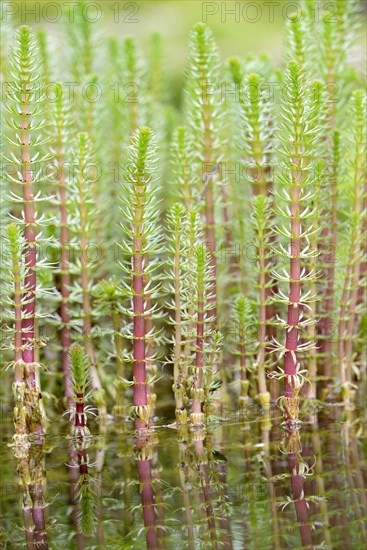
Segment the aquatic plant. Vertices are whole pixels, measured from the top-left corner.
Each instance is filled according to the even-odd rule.
[[[233,308],[234,310],[233,319],[235,332],[236,352],[239,356],[240,370],[240,390],[239,401],[240,405],[244,406],[248,403],[250,382],[249,373],[252,367],[248,358],[251,353],[248,348],[251,346],[253,333],[250,327],[253,323],[253,314],[249,300],[242,296],[235,299]]]
[[[70,431],[70,437],[74,451],[73,455],[76,459],[76,463],[70,465],[70,468],[79,468],[79,477],[76,488],[76,500],[79,502],[78,523],[81,533],[85,535],[91,535],[94,531],[94,491],[91,485],[89,469],[89,458],[86,450],[91,442],[91,435],[87,425],[87,416],[86,405],[88,398],[87,389],[90,383],[90,371],[87,358],[83,348],[77,344],[73,344],[70,349],[69,356],[72,380],[73,398],[75,405],[75,410],[71,411],[72,424]]]
[[[340,369],[340,376],[344,397],[348,401],[352,382],[353,354],[353,342],[356,324],[358,320],[358,295],[359,289],[364,283],[365,275],[361,270],[364,257],[363,242],[363,225],[364,221],[363,216],[367,214],[364,209],[366,197],[366,191],[364,182],[366,167],[366,145],[365,141],[366,127],[364,114],[366,106],[366,95],[362,90],[358,90],[353,93],[352,102],[352,111],[354,120],[352,148],[353,154],[351,161],[351,173],[352,179],[351,192],[353,203],[352,211],[350,215],[350,243],[341,299],[339,327],[339,342],[338,357]]]
[[[170,308],[173,312],[171,322],[173,326],[172,347],[173,381],[173,389],[176,401],[176,419],[183,424],[186,422],[187,414],[186,406],[187,402],[187,370],[184,365],[183,356],[183,347],[185,343],[184,321],[187,316],[188,303],[187,294],[187,281],[184,279],[188,277],[187,253],[188,243],[188,216],[184,206],[179,203],[175,203],[168,212],[167,228],[168,234],[167,238],[170,255],[168,261],[169,269],[167,276],[169,282],[167,290],[172,296],[172,303]]]
[[[157,214],[157,189],[154,184],[154,175],[156,163],[155,148],[152,129],[143,126],[134,133],[129,149],[129,162],[124,176],[126,181],[122,184],[121,195],[121,207],[123,240],[119,244],[124,262],[119,262],[125,277],[123,284],[123,290],[125,294],[131,301],[131,309],[125,309],[126,313],[133,321],[133,326],[126,336],[132,341],[133,380],[134,396],[133,412],[138,430],[148,426],[151,412],[151,406],[148,401],[147,361],[153,359],[147,355],[147,344],[149,339],[153,338],[153,332],[147,333],[145,321],[147,316],[151,314],[154,306],[147,308],[146,293],[149,289],[150,300],[155,298],[158,288],[157,284],[153,284],[151,278],[157,266],[154,256],[159,250],[159,243],[160,237],[156,220]]]
[[[315,342],[300,341],[300,334],[310,322],[303,313],[316,298],[306,286],[316,273],[306,269],[305,260],[316,252],[310,248],[310,236],[313,230],[306,226],[313,210],[307,205],[313,195],[313,177],[310,171],[316,135],[313,124],[315,113],[315,98],[307,99],[307,85],[304,72],[301,66],[293,61],[286,68],[285,79],[287,90],[287,99],[283,98],[282,111],[282,133],[279,137],[281,141],[281,160],[284,170],[277,174],[280,188],[275,188],[274,193],[279,202],[276,207],[277,214],[288,223],[275,226],[277,234],[288,241],[285,247],[280,241],[277,251],[281,257],[289,260],[289,270],[284,268],[283,273],[273,270],[273,277],[280,282],[288,282],[289,288],[287,295],[279,289],[273,298],[280,304],[286,304],[288,309],[287,319],[283,320],[278,316],[278,323],[286,332],[284,345],[275,340],[274,348],[279,354],[279,359],[284,356],[284,369],[280,369],[279,377],[284,379],[284,395],[281,403],[287,421],[298,421],[299,393],[303,385],[305,371],[300,368],[299,354],[313,347]],[[284,210],[280,205],[284,202],[288,205]]]
[[[2,157],[5,163],[0,206],[2,248],[1,253],[1,389],[4,403],[13,396],[14,436],[4,429],[17,462],[4,460],[11,481],[17,468],[22,509],[13,508],[14,495],[8,495],[0,537],[5,546],[34,548],[141,547],[143,537],[148,548],[203,547],[322,547],[365,547],[366,534],[363,522],[367,503],[363,489],[362,420],[355,415],[366,388],[366,212],[367,206],[365,100],[360,42],[353,37],[361,19],[356,1],[338,0],[323,6],[313,0],[301,0],[297,14],[287,14],[287,36],[281,63],[275,55],[245,53],[223,61],[215,44],[214,32],[204,23],[197,23],[190,32],[185,74],[179,75],[175,49],[169,53],[160,35],[123,37],[110,25],[104,29],[106,13],[118,20],[119,2],[102,11],[102,20],[91,23],[90,16],[97,3],[82,1],[62,10],[62,25],[15,28],[15,17],[7,24],[1,49],[4,114]],[[45,453],[53,477],[68,474],[69,488],[47,496]],[[284,456],[277,456],[279,437],[276,404],[283,410],[285,422]],[[68,445],[58,446],[58,430],[65,431],[65,404],[70,415]],[[347,418],[340,432],[330,428],[329,414]],[[5,18],[15,11],[24,7],[12,2],[1,11]],[[306,443],[302,454],[299,426],[304,418]],[[335,433],[342,433],[344,443],[335,446]],[[102,31],[116,35],[101,42]],[[12,408],[2,408],[5,422]],[[15,529],[23,515],[24,530]],[[100,414],[95,423],[92,404]]]
[[[258,392],[257,396],[260,402],[265,409],[269,407],[270,403],[270,394],[267,387],[265,370],[267,359],[267,325],[270,321],[268,315],[267,306],[270,304],[269,293],[272,289],[273,284],[270,275],[271,268],[270,257],[272,255],[269,229],[271,212],[270,203],[269,199],[263,192],[254,197],[252,204],[252,226],[257,247],[257,260],[258,282],[257,284],[259,293],[258,300],[258,346],[256,360],[256,369],[258,388]]]
[[[217,263],[216,259],[217,247],[215,211],[215,183],[217,179],[217,168],[221,158],[220,153],[220,130],[221,113],[218,90],[213,91],[210,87],[211,83],[216,83],[220,81],[219,65],[219,57],[212,33],[209,27],[202,23],[197,23],[194,28],[190,37],[185,97],[190,139],[195,145],[193,155],[196,171],[195,177],[196,185],[196,195],[203,196],[203,203],[202,207],[206,242],[206,247],[210,254],[210,263],[213,274],[213,283],[210,295],[211,307],[209,312],[214,328],[217,323]]]
[[[204,420],[204,415],[202,411],[202,402],[204,394],[203,385],[204,356],[205,354],[204,346],[205,340],[205,314],[208,308],[207,293],[209,282],[208,278],[211,274],[208,270],[208,257],[204,245],[198,245],[195,250],[195,303],[194,308],[196,316],[195,325],[195,333],[196,337],[195,350],[195,355],[194,378],[192,392],[193,396],[192,411],[190,418],[192,424],[202,424]]]
[[[50,158],[48,154],[41,154],[40,147],[48,140],[38,132],[44,128],[46,123],[40,117],[44,109],[41,81],[39,76],[42,71],[35,36],[29,27],[21,26],[16,32],[9,54],[9,75],[12,79],[4,105],[5,109],[10,115],[6,122],[12,131],[11,137],[4,135],[11,148],[10,157],[3,156],[11,168],[7,175],[8,181],[16,190],[9,189],[8,199],[16,208],[13,218],[22,229],[24,244],[22,248],[22,261],[24,268],[24,277],[21,283],[21,322],[23,375],[27,390],[26,407],[27,426],[30,432],[35,431],[42,434],[42,410],[40,404],[40,388],[37,371],[40,367],[35,357],[37,342],[35,331],[36,316],[37,272],[45,262],[37,259],[37,250],[42,243],[40,232],[45,222],[42,216],[37,216],[36,205],[46,201],[40,189],[35,193],[35,187],[41,184],[42,165]],[[19,283],[16,290],[17,298],[16,309],[17,337],[19,341]],[[19,186],[22,191],[22,195],[17,195]],[[19,372],[19,357],[17,358]]]
[[[93,296],[95,300],[95,306],[96,316],[108,316],[111,321],[112,327],[105,330],[107,334],[112,336],[113,349],[111,352],[111,338],[109,338],[104,356],[103,366],[108,366],[112,360],[116,367],[116,375],[113,380],[113,384],[115,391],[114,399],[115,403],[113,410],[117,417],[122,416],[126,413],[125,396],[125,392],[129,385],[126,380],[126,372],[125,343],[123,333],[121,304],[123,300],[123,293],[118,280],[114,279],[102,280],[93,288]],[[108,393],[112,394],[111,387]]]
[[[74,402],[75,400],[75,411],[73,411],[72,416],[74,419],[74,423],[72,431],[73,437],[80,437],[89,436],[90,434],[89,430],[86,425],[87,419],[85,408],[87,397],[87,392],[90,381],[90,375],[88,366],[88,362],[83,349],[79,344],[73,344],[69,353],[69,359],[71,366],[73,397]]]
[[[101,419],[106,415],[105,392],[98,369],[92,329],[93,323],[91,305],[92,270],[96,268],[95,262],[91,262],[89,252],[92,241],[91,236],[94,217],[92,192],[93,186],[93,176],[92,171],[94,167],[90,141],[87,134],[81,133],[76,137],[75,148],[75,173],[70,185],[71,198],[70,202],[72,218],[71,222],[73,231],[77,238],[77,246],[79,250],[80,258],[78,265],[80,277],[78,283],[73,290],[72,300],[82,299],[82,331],[84,344],[89,361],[91,373],[91,382],[95,391],[94,398],[98,403]]]
[[[4,365],[14,368],[15,433],[27,448],[28,435],[43,434],[43,395],[53,421],[65,399],[72,408],[75,391],[68,354],[74,340],[83,344],[87,358],[77,404],[79,423],[74,429],[85,430],[83,402],[88,391],[100,412],[100,435],[106,435],[108,414],[112,410],[127,431],[131,425],[126,413],[130,409],[137,431],[150,429],[161,406],[176,418],[175,429],[184,430],[188,420],[194,434],[216,422],[227,403],[240,402],[242,418],[256,401],[268,412],[280,393],[274,382],[284,381],[284,395],[278,400],[288,424],[298,423],[300,398],[343,400],[351,413],[354,397],[362,393],[367,377],[364,357],[366,252],[364,240],[366,205],[364,95],[359,89],[364,76],[348,54],[357,13],[355,2],[337,2],[338,12],[334,21],[330,5],[319,22],[313,19],[314,1],[304,0],[299,14],[289,16],[284,64],[280,69],[265,55],[230,58],[222,63],[211,28],[199,22],[190,33],[182,105],[164,63],[164,43],[154,34],[148,57],[137,38],[113,39],[99,48],[97,34],[83,15],[87,4],[81,1],[75,11],[75,25],[65,25],[69,60],[61,69],[57,37],[38,27],[36,36],[29,27],[19,26],[6,56],[4,107],[4,158],[6,165],[1,219],[5,221],[4,295],[1,295]],[[98,439],[98,481],[96,493],[100,508],[104,443]],[[100,83],[105,93],[101,101],[87,101],[82,86],[98,92]],[[53,80],[66,80],[56,86],[52,100],[42,85]],[[73,101],[65,84],[75,78],[80,84]],[[279,85],[272,98],[266,84],[275,80]],[[4,388],[10,387],[10,367],[4,371]],[[97,512],[97,532],[103,515]],[[275,357],[278,370],[270,373]],[[315,44],[320,42],[319,64]]]
[[[65,97],[65,90],[60,82],[57,89],[57,96],[54,107],[53,115],[56,132],[52,145],[52,151],[55,161],[55,168],[58,187],[59,222],[60,266],[60,311],[61,333],[60,337],[61,351],[61,361],[64,380],[64,390],[65,396],[70,406],[71,390],[71,385],[69,361],[68,355],[70,346],[70,270],[69,260],[70,252],[69,218],[67,205],[68,203],[67,178],[68,151],[67,151],[70,127],[70,109]]]

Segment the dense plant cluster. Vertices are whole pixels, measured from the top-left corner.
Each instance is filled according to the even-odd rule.
[[[82,343],[87,357],[89,387],[101,421],[112,410],[117,417],[133,417],[137,429],[148,428],[166,384],[171,380],[178,424],[201,426],[221,415],[222,406],[233,393],[242,407],[253,397],[266,410],[277,398],[288,422],[298,422],[300,396],[314,399],[321,396],[351,404],[356,389],[364,381],[366,250],[365,246],[366,182],[365,93],[359,89],[364,75],[350,62],[351,40],[357,18],[355,2],[341,2],[336,19],[327,14],[319,23],[314,20],[311,1],[303,2],[303,11],[289,18],[285,63],[275,68],[266,56],[221,61],[211,29],[199,22],[191,31],[181,111],[170,104],[169,77],[165,72],[160,37],[153,35],[149,61],[144,58],[135,39],[109,40],[105,50],[97,49],[92,27],[79,16],[67,32],[69,53],[64,71],[60,72],[54,42],[42,31],[36,34],[26,26],[19,27],[10,41],[4,73],[4,160],[6,167],[1,210],[4,243],[2,345],[5,366],[13,369],[17,436],[41,431],[46,408],[42,403],[41,387],[51,408],[50,396],[65,397],[69,407],[73,405],[75,388],[69,362],[70,344]],[[87,101],[82,89],[105,90],[98,101]],[[62,79],[80,82],[72,98]]]

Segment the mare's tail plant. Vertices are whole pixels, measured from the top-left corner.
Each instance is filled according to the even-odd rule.
[[[272,283],[270,275],[270,254],[271,254],[269,225],[271,213],[270,206],[270,199],[264,194],[259,194],[252,200],[252,225],[257,249],[258,293],[258,347],[256,361],[258,392],[257,396],[261,405],[265,408],[270,407],[270,394],[268,390],[265,371],[267,359],[267,336],[266,332],[267,326],[267,306],[269,302],[268,294],[271,289]]]
[[[187,402],[187,378],[183,368],[184,364],[183,357],[183,349],[185,342],[185,337],[183,323],[187,317],[188,303],[187,294],[188,290],[187,286],[188,268],[187,262],[188,242],[188,216],[185,207],[179,203],[175,203],[168,212],[167,228],[168,234],[167,238],[170,256],[167,262],[169,266],[168,277],[169,284],[168,291],[172,298],[172,302],[168,304],[172,313],[171,322],[173,326],[172,345],[173,383],[173,387],[176,403],[176,419],[182,424],[186,424],[187,414],[186,406]]]
[[[12,341],[9,347],[12,349],[14,359],[11,363],[14,367],[14,379],[13,390],[15,403],[14,414],[15,434],[12,441],[16,444],[21,442],[27,446],[27,422],[26,424],[27,411],[25,405],[25,393],[24,370],[22,356],[22,279],[24,272],[22,261],[22,241],[19,227],[15,224],[9,224],[6,231],[6,240],[5,240],[11,260],[7,266],[7,283],[6,288],[9,294],[8,302],[9,308],[9,318],[13,325],[13,330],[10,331]]]
[[[353,341],[355,337],[357,318],[358,293],[361,282],[361,267],[363,263],[363,239],[366,237],[363,232],[364,217],[366,213],[363,209],[365,202],[365,190],[364,179],[366,175],[366,125],[364,116],[366,107],[366,94],[361,90],[356,90],[352,98],[352,109],[354,120],[352,148],[353,152],[350,159],[351,184],[351,192],[353,204],[350,219],[350,243],[344,279],[341,301],[339,327],[339,345],[338,354],[340,373],[340,379],[342,386],[344,399],[348,402],[353,375]]]
[[[95,348],[93,341],[92,324],[91,292],[93,263],[89,260],[91,256],[90,247],[92,240],[92,225],[95,218],[95,213],[93,207],[93,200],[91,191],[92,185],[92,178],[93,158],[91,154],[91,145],[87,134],[81,132],[76,139],[75,148],[75,173],[70,185],[73,211],[72,218],[73,230],[78,240],[77,245],[80,251],[80,260],[79,264],[80,274],[80,281],[73,293],[72,300],[79,299],[82,303],[82,329],[84,344],[90,365],[91,375],[91,383],[95,391],[94,398],[98,404],[101,417],[105,416],[106,410],[105,397],[100,374],[97,368],[97,360]]]
[[[250,383],[249,372],[252,367],[248,358],[250,354],[251,339],[249,336],[254,332],[250,329],[253,324],[253,315],[251,305],[248,299],[243,296],[239,296],[234,303],[234,312],[233,316],[235,335],[236,349],[234,353],[239,356],[240,368],[240,385],[239,404],[243,407],[247,404],[249,397],[249,391]]]
[[[22,355],[24,379],[27,387],[27,422],[29,431],[42,432],[40,400],[40,388],[36,371],[40,366],[36,361],[35,353],[36,345],[35,325],[36,321],[37,273],[41,263],[37,257],[37,250],[40,243],[40,229],[43,223],[42,217],[37,217],[36,204],[45,201],[38,188],[41,182],[42,165],[49,158],[47,154],[42,156],[39,149],[47,140],[39,132],[45,125],[45,121],[40,118],[44,108],[43,104],[44,100],[40,76],[42,70],[35,36],[28,26],[20,26],[16,32],[9,54],[9,91],[4,106],[11,117],[6,121],[13,133],[12,137],[4,136],[10,147],[10,158],[4,157],[14,169],[7,175],[8,180],[15,190],[10,190],[8,198],[15,205],[14,209],[18,216],[15,221],[21,226],[24,239],[23,255],[24,271],[24,279],[22,283],[22,308],[21,313],[22,335]],[[19,186],[22,191],[21,195],[16,194]]]
[[[203,424],[205,419],[205,415],[202,409],[204,394],[204,381],[209,369],[214,369],[206,364],[205,360],[207,356],[208,339],[212,331],[208,323],[208,318],[210,318],[210,311],[214,304],[209,298],[213,283],[213,274],[210,259],[210,254],[203,244],[198,244],[195,249],[195,259],[194,268],[195,278],[194,303],[195,327],[195,344],[194,346],[195,356],[193,368],[192,401],[192,411],[190,417],[191,424],[194,426],[199,426]]]
[[[259,339],[260,343],[259,352],[260,364],[264,362],[265,349],[264,338],[273,335],[272,321],[275,315],[274,304],[271,299],[274,282],[271,277],[271,270],[272,258],[270,254],[270,246],[275,235],[270,230],[273,212],[272,205],[273,171],[271,167],[275,129],[275,123],[271,108],[269,93],[263,80],[257,73],[251,73],[244,82],[246,91],[244,99],[241,95],[241,114],[243,130],[243,145],[245,156],[245,182],[251,186],[252,196],[268,197],[265,204],[261,198],[253,207],[254,212],[252,216],[255,227],[255,237],[258,247],[257,253],[258,257],[258,277],[260,330]],[[262,383],[262,393],[266,392]],[[265,219],[260,219],[261,214]]]
[[[148,427],[151,413],[151,407],[148,403],[148,383],[153,384],[153,380],[148,381],[147,372],[147,361],[153,359],[147,355],[148,340],[154,338],[153,330],[150,334],[146,334],[146,315],[152,315],[154,306],[147,308],[146,293],[149,292],[150,299],[155,299],[159,286],[151,280],[158,263],[154,257],[159,251],[160,237],[157,221],[158,214],[157,203],[157,188],[154,184],[154,176],[156,168],[156,155],[152,129],[146,127],[142,127],[136,131],[131,140],[129,151],[129,159],[121,192],[121,207],[123,239],[120,244],[123,260],[119,263],[125,276],[123,283],[123,291],[131,301],[131,309],[127,309],[126,313],[133,321],[132,331],[130,328],[127,335],[132,342],[133,382],[134,391],[133,410],[137,430]],[[145,288],[148,275],[149,288]]]
[[[285,82],[287,93],[283,100],[281,114],[281,170],[278,174],[279,188],[273,190],[280,204],[286,202],[286,208],[277,206],[277,213],[283,221],[275,227],[280,238],[286,241],[285,245],[280,242],[276,252],[290,263],[281,273],[274,271],[273,276],[281,283],[288,283],[288,293],[284,293],[280,288],[274,298],[279,303],[287,306],[287,320],[278,318],[279,326],[285,330],[285,344],[274,341],[274,350],[279,353],[279,360],[284,356],[284,369],[279,367],[278,377],[284,379],[284,394],[281,405],[286,421],[293,422],[298,420],[299,402],[299,394],[304,382],[304,372],[301,368],[299,354],[310,349],[315,343],[301,340],[301,333],[310,322],[304,318],[304,312],[315,298],[311,293],[308,286],[315,273],[306,270],[305,260],[314,253],[309,244],[311,231],[307,224],[312,212],[308,204],[313,199],[313,178],[310,170],[317,129],[314,124],[315,104],[314,98],[308,98],[307,92],[308,86],[302,67],[295,62],[290,62],[286,69]]]
[[[70,349],[69,356],[71,371],[73,395],[73,400],[75,404],[75,409],[72,413],[71,417],[73,421],[71,426],[70,435],[77,459],[77,463],[70,466],[79,468],[79,477],[76,496],[79,501],[80,507],[78,518],[78,525],[82,534],[87,535],[91,535],[94,531],[94,492],[91,484],[91,480],[89,470],[89,458],[86,450],[91,442],[91,435],[87,425],[86,403],[88,398],[87,391],[90,381],[90,371],[87,358],[82,347],[78,344],[73,344]]]
[[[70,346],[70,273],[69,256],[70,252],[69,219],[67,205],[68,198],[67,187],[67,151],[69,135],[70,117],[69,108],[65,96],[65,91],[61,82],[57,87],[57,97],[54,106],[54,114],[53,112],[55,134],[53,140],[52,146],[56,167],[56,179],[58,187],[59,226],[60,260],[60,298],[61,346],[61,357],[62,369],[64,380],[64,394],[70,406],[71,399],[71,389],[70,368],[68,355]]]
[[[175,199],[180,198],[188,211],[192,209],[194,197],[193,196],[192,182],[193,174],[192,175],[193,154],[190,146],[189,145],[189,138],[187,129],[184,127],[178,127],[172,141],[171,151],[172,155],[172,166],[173,192]]]
[[[220,64],[217,50],[211,30],[204,23],[197,23],[192,31],[190,39],[186,91],[186,104],[190,139],[195,144],[193,153],[196,171],[195,177],[196,185],[196,196],[203,197],[203,212],[206,246],[210,256],[210,265],[213,272],[213,283],[209,298],[212,306],[208,312],[214,328],[217,323],[217,279],[215,201],[216,196],[215,189],[216,172],[220,161],[220,137],[221,109],[217,87],[220,80],[219,68]]]
[[[104,354],[106,357],[104,362],[107,366],[113,362],[115,367],[113,384],[116,390],[114,398],[115,402],[113,410],[114,414],[121,418],[125,413],[125,391],[129,384],[126,379],[125,364],[125,348],[123,334],[123,324],[122,313],[120,305],[123,301],[123,293],[119,284],[118,280],[111,279],[109,280],[101,280],[95,287],[93,291],[93,296],[95,297],[96,311],[96,315],[103,315],[111,319],[112,329],[105,329],[108,335],[112,334],[113,350],[111,354],[111,340],[108,341],[108,349]]]
[[[69,352],[69,359],[71,367],[73,398],[75,406],[72,416],[74,420],[71,430],[71,436],[81,438],[90,436],[90,432],[86,425],[87,423],[87,418],[85,408],[87,397],[87,392],[90,381],[90,375],[87,356],[86,358],[83,348],[78,344],[73,344]]]
[[[337,1],[337,17],[332,17],[331,11],[324,14],[321,27],[322,78],[325,83],[326,90],[331,92],[331,97],[327,102],[327,114],[325,122],[325,159],[330,168],[328,172],[330,176],[325,180],[321,193],[323,207],[322,214],[324,225],[319,246],[323,261],[324,277],[321,283],[321,290],[323,294],[323,299],[319,301],[319,312],[320,320],[318,324],[319,334],[319,343],[323,357],[323,373],[329,377],[336,374],[330,357],[333,347],[335,304],[334,300],[335,290],[335,253],[338,243],[338,211],[340,200],[339,188],[342,183],[341,172],[338,166],[339,152],[335,150],[335,139],[342,119],[349,111],[348,99],[350,95],[350,86],[353,79],[353,71],[348,65],[348,59],[358,20],[356,16],[357,2],[353,0],[347,2]]]

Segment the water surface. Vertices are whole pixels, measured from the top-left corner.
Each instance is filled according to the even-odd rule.
[[[327,406],[317,413],[304,413],[301,428],[286,431],[276,407],[267,419],[252,406],[243,414],[227,413],[223,423],[212,425],[205,433],[179,429],[163,420],[157,421],[150,433],[137,438],[130,422],[114,419],[109,422],[106,435],[100,435],[98,422],[89,422],[93,437],[90,443],[79,448],[68,439],[68,424],[66,416],[49,424],[44,442],[36,442],[22,453],[10,446],[13,430],[7,414],[3,413],[1,459],[1,547],[9,549],[27,548],[24,524],[32,526],[32,513],[40,527],[44,515],[45,529],[37,536],[38,548],[66,549],[142,549],[146,548],[187,549],[259,549],[308,548],[357,549],[366,547],[366,439],[357,410],[347,417],[338,407]],[[87,496],[82,503],[74,497],[81,470],[80,465],[86,463],[88,472],[83,483],[88,485]],[[84,524],[94,533],[86,537],[80,533],[81,507],[84,511]]]

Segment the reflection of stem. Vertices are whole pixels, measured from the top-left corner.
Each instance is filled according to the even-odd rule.
[[[352,543],[348,527],[347,510],[344,496],[345,486],[343,473],[340,468],[340,464],[338,455],[335,449],[335,433],[331,431],[328,424],[326,424],[325,436],[326,440],[326,452],[328,468],[331,472],[335,472],[334,476],[327,484],[327,491],[331,490],[335,492],[335,508],[336,512],[330,514],[330,519],[331,532],[337,532],[341,548],[352,548]]]
[[[124,485],[123,499],[124,505],[124,536],[127,537],[130,531],[131,527],[131,515],[129,511],[131,500],[131,492],[129,482],[131,473],[129,457],[123,456],[122,462],[122,466]]]
[[[69,499],[72,506],[72,520],[75,527],[76,532],[76,536],[77,546],[78,550],[84,550],[85,546],[85,542],[84,535],[78,531],[78,522],[79,512],[77,496],[78,482],[78,473],[77,468],[72,466],[72,465],[76,464],[77,458],[76,451],[70,443],[69,445],[68,454],[68,462],[71,466],[69,470],[70,486],[70,495]]]
[[[195,435],[194,446],[198,461],[199,477],[202,489],[201,499],[205,506],[205,508],[212,549],[217,550],[218,544],[214,511],[212,500],[210,484],[207,464],[205,460],[205,455],[202,435],[199,431]]]
[[[155,484],[156,519],[157,543],[159,549],[166,549],[165,536],[165,531],[164,524],[165,520],[164,507],[164,497],[161,485],[159,482],[161,469],[160,467],[158,455],[158,437],[156,433],[151,436],[152,454],[152,478]]]
[[[271,422],[268,416],[261,424],[262,430],[262,434],[263,450],[264,454],[263,458],[265,474],[267,481],[269,494],[270,506],[272,520],[273,540],[274,550],[281,550],[280,540],[279,526],[275,496],[275,490],[274,483],[272,479],[272,471],[270,455],[269,437],[269,433],[271,425]]]
[[[30,446],[25,446],[21,443],[13,445],[14,449],[14,455],[18,459],[17,466],[17,472],[19,483],[23,489],[23,515],[26,541],[28,550],[48,550],[48,545],[44,510],[47,505],[45,495],[47,487],[46,473],[44,459],[44,440],[42,436],[30,442]]]
[[[224,509],[219,521],[220,527],[224,534],[222,541],[222,548],[225,550],[232,550],[233,548],[230,520],[229,516]],[[217,474],[221,492],[221,497],[224,502],[228,502],[227,489],[227,469],[228,467],[226,462],[222,462],[216,465]]]
[[[104,549],[105,547],[104,537],[103,518],[102,487],[103,478],[102,473],[104,464],[105,448],[105,438],[100,432],[100,440],[96,455],[96,506],[97,528],[97,537],[99,548]],[[102,429],[103,432],[103,426]]]
[[[136,463],[140,488],[141,506],[142,504],[144,524],[146,529],[146,541],[147,549],[149,550],[158,548],[157,534],[156,529],[155,506],[155,497],[152,484],[153,480],[152,471],[152,454],[150,446],[150,439],[149,434],[144,436],[139,429],[136,441]]]
[[[254,543],[254,548],[260,548],[260,542],[258,536],[258,530],[256,512],[254,509],[256,507],[257,501],[256,496],[254,490],[254,479],[252,470],[251,457],[251,443],[245,443],[244,449],[245,459],[245,468],[247,476],[246,480],[248,485],[249,509],[249,515],[251,527],[251,536]],[[245,533],[244,541],[247,538]],[[245,528],[245,521],[244,526]]]
[[[301,467],[303,463],[301,454],[302,452],[300,437],[298,429],[291,429],[286,432],[288,441],[287,440],[288,452],[288,459],[292,497],[294,504],[303,548],[310,550],[314,549],[312,538],[311,527],[309,521],[307,504],[304,492],[304,486]]]
[[[312,445],[316,458],[315,469],[317,489],[320,497],[320,503],[319,505],[322,518],[323,534],[325,543],[328,548],[332,548],[328,511],[328,507],[325,495],[325,486],[323,476],[323,466],[321,446],[320,438],[318,430],[318,423],[316,418],[312,424]]]
[[[228,502],[228,485],[227,481],[228,465],[226,457],[220,453],[216,452],[211,452],[211,441],[210,434],[208,434],[206,442],[206,447],[209,460],[213,461],[215,466],[215,475],[214,484],[217,480],[218,493],[217,495],[219,507],[219,524],[221,531],[221,545],[224,550],[233,550],[233,545],[230,518],[227,504]],[[215,430],[214,437],[215,445],[221,448],[226,447],[225,433],[222,426],[220,426]]]
[[[186,439],[187,435],[183,432],[179,435],[179,469],[180,481],[182,489],[184,504],[186,523],[188,535],[188,541],[187,541],[189,550],[195,550],[194,533],[192,513],[190,502],[190,498],[188,488],[188,472],[189,466],[187,456]]]

